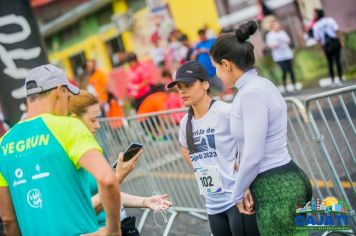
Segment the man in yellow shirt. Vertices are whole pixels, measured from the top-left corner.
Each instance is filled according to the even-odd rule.
[[[102,235],[121,235],[119,214],[120,210],[120,198],[118,181],[113,171],[101,153],[101,149],[88,129],[78,119],[67,117],[69,93],[78,94],[79,89],[70,84],[64,72],[55,66],[49,64],[37,67],[30,71],[26,79],[26,85],[28,104],[28,112],[26,118],[18,123],[3,136],[0,141],[0,212],[5,228],[5,234],[10,235],[41,235],[79,235],[96,231]],[[106,227],[99,230],[89,192],[88,192],[87,171],[94,176],[98,184],[101,201],[106,212]]]

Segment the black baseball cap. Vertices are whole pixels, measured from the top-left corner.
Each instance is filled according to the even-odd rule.
[[[209,77],[207,72],[203,65],[196,61],[188,61],[180,66],[178,69],[176,73],[175,80],[167,85],[168,89],[173,87],[179,82],[188,83],[192,83],[196,81],[196,80],[200,80],[209,81]]]

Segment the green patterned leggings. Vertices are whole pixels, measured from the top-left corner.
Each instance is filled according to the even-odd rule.
[[[294,230],[295,224],[296,208],[302,207],[312,198],[312,188],[309,180],[305,173],[293,162],[291,162],[283,166],[269,170],[258,175],[250,187],[255,202],[257,223],[261,236],[278,236],[301,235],[307,235],[307,232],[296,231]]]

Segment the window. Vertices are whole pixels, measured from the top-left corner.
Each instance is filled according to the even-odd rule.
[[[69,58],[70,63],[73,70],[74,75],[77,76],[83,73],[83,69],[86,62],[85,54],[82,52],[80,53],[75,55]]]
[[[120,61],[119,56],[118,54],[121,52],[125,52],[125,50],[124,45],[122,40],[121,35],[118,36],[110,40],[106,43],[110,56],[113,67],[116,67],[121,65],[126,62],[123,60]]]

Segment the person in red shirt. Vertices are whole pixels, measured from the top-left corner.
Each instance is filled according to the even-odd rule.
[[[149,95],[150,91],[150,76],[146,69],[144,65],[138,61],[136,54],[132,52],[130,52],[127,56],[127,61],[129,65],[128,76],[128,83],[127,87],[128,89],[128,93],[134,101],[133,102],[133,106],[135,107],[136,111],[145,98]]]

